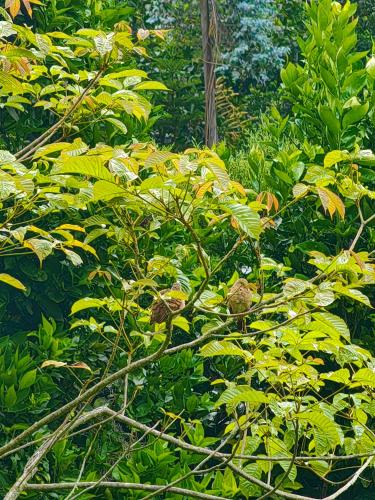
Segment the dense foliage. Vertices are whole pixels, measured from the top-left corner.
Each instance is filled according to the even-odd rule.
[[[275,71],[288,50],[290,59],[282,70],[280,98],[250,131],[247,116],[236,114],[242,125],[227,135],[232,147],[220,143],[214,150],[195,146],[196,131],[203,128],[197,3],[187,12],[185,2],[135,2],[94,1],[78,7],[68,0],[45,3],[9,0],[0,12],[0,110],[3,127],[0,136],[0,486],[3,498],[167,498],[240,499],[287,498],[299,500],[372,497],[374,454],[374,347],[371,303],[374,280],[374,106],[375,57],[357,44],[355,4],[315,0],[295,11],[296,19],[304,18],[304,29],[287,16],[293,2],[238,2],[238,9],[223,9],[229,19],[242,23],[242,30],[235,30],[233,52],[223,52],[225,79],[221,88],[242,90],[252,84],[274,94]],[[183,27],[190,20],[190,29],[169,33],[161,29],[176,22],[176,8]],[[234,58],[244,70],[247,62],[257,75],[235,72]],[[177,152],[157,146],[157,140],[175,143]],[[255,46],[266,37],[264,52],[254,55]],[[263,21],[251,22],[258,12],[268,12]],[[276,65],[268,72],[270,53]]]

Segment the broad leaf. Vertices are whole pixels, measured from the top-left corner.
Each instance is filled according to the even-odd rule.
[[[248,386],[239,386],[227,389],[223,393],[215,405],[217,408],[223,404],[227,404],[235,406],[241,403],[247,403],[257,405],[264,403],[268,403],[270,399],[264,392],[253,389]]]
[[[235,203],[231,203],[222,206],[225,212],[231,214],[238,224],[241,229],[248,235],[255,239],[259,239],[262,229],[260,218],[257,212],[251,209],[249,206]]]

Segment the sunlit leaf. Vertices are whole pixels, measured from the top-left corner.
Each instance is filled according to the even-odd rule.
[[[223,356],[227,355],[232,356],[239,356],[245,359],[249,359],[251,354],[229,341],[215,341],[210,342],[202,347],[200,352],[203,357],[208,357]]]
[[[5,273],[0,273],[0,282],[6,283],[7,284],[15,288],[19,289],[23,291],[26,291],[26,287],[17,279],[10,275]]]
[[[329,334],[333,332],[343,337],[348,340],[350,339],[350,333],[345,321],[341,318],[331,313],[327,312],[318,312],[311,315],[317,323],[317,325],[320,330]]]
[[[138,84],[133,87],[134,90],[163,90],[167,91],[169,90],[163,83],[155,81],[146,81],[148,82],[143,82]]]
[[[268,403],[270,399],[264,392],[253,389],[247,386],[235,386],[237,387],[226,389],[220,397],[215,406],[218,407],[223,404],[227,404],[235,406],[240,403],[247,403],[257,405],[264,403]]]
[[[302,421],[306,421],[308,425],[316,427],[326,436],[329,441],[330,445],[332,449],[337,445],[341,443],[341,440],[337,424],[323,413],[318,411],[308,411],[301,413],[296,413],[295,417]]]
[[[56,170],[51,173],[57,174],[78,174],[99,179],[110,181],[114,181],[114,177],[104,165],[103,159],[98,156],[90,156],[64,157],[57,165]]]
[[[344,368],[333,372],[325,373],[321,375],[321,378],[325,380],[329,380],[335,382],[346,385],[350,382],[350,373],[348,369]]]
[[[37,256],[42,265],[43,260],[52,253],[54,247],[54,243],[45,239],[31,238],[23,242],[23,246],[32,250]]]
[[[95,298],[86,297],[81,299],[80,299],[73,304],[71,308],[71,314],[74,314],[80,311],[90,308],[98,308],[102,307],[105,303],[103,300]]]
[[[352,379],[353,383],[352,386],[366,386],[375,387],[375,370],[370,368],[361,368],[353,375]]]
[[[235,203],[229,203],[221,207],[228,213],[231,214],[238,224],[241,229],[248,235],[256,239],[258,239],[261,233],[262,229],[260,218],[257,212],[256,212],[246,205],[239,204]]]
[[[324,163],[324,167],[329,168],[338,163],[342,161],[346,161],[350,159],[350,154],[346,151],[335,150],[330,152],[325,156]]]

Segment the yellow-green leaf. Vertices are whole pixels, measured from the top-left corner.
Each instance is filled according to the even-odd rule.
[[[133,87],[133,90],[162,90],[169,91],[169,90],[163,83],[155,81],[146,81],[148,82],[143,82],[138,84]]]
[[[0,273],[0,281],[5,283],[13,287],[21,290],[24,291],[26,290],[26,287],[17,279],[8,274],[4,273]]]
[[[330,152],[325,156],[324,163],[324,167],[329,168],[338,163],[342,161],[350,160],[350,156],[348,152],[349,151],[345,151],[335,150]]]
[[[323,433],[324,433],[330,444],[331,448],[333,448],[342,442],[337,428],[337,424],[331,419],[324,414],[318,411],[307,411],[294,415],[300,420],[305,420],[310,425],[319,429]]]
[[[71,314],[74,314],[82,310],[84,310],[90,308],[98,308],[102,307],[105,303],[103,300],[95,298],[86,297],[77,301],[72,305],[71,310]]]
[[[271,400],[264,392],[253,389],[248,386],[239,386],[227,389],[223,393],[215,405],[217,408],[223,404],[227,404],[235,406],[242,402],[258,405],[263,403],[267,403]]]

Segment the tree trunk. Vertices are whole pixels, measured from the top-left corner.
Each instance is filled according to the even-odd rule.
[[[202,39],[204,70],[205,94],[205,144],[210,147],[218,142],[217,125],[216,104],[215,100],[216,86],[215,61],[217,26],[216,13],[216,9],[210,9],[210,0],[200,0]]]

